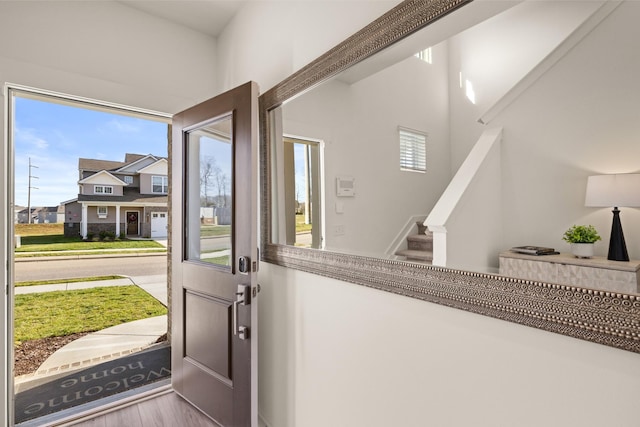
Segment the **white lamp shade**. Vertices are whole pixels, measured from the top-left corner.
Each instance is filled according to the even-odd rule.
[[[612,174],[608,175],[597,175],[588,177],[585,201],[585,206],[592,207],[640,207],[640,174]]]

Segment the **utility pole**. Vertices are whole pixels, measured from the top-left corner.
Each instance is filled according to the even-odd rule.
[[[39,189],[36,187],[32,187],[31,182],[32,178],[37,179],[38,179],[38,177],[32,175],[32,168],[38,168],[38,166],[32,165],[30,156],[29,159],[29,165],[28,186],[28,205],[27,210],[28,220],[28,224],[32,224],[31,205],[31,189]]]

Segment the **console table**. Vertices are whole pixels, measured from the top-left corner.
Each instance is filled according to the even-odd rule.
[[[610,261],[603,257],[578,258],[571,254],[563,253],[555,255],[542,255],[538,256],[506,251],[499,254],[499,274],[511,277],[601,290],[624,293],[640,294],[640,261],[632,260],[627,262],[621,261]]]

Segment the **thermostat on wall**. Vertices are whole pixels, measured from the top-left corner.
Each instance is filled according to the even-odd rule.
[[[336,191],[338,197],[351,197],[355,196],[355,179],[350,176],[337,176],[336,179],[337,190]]]

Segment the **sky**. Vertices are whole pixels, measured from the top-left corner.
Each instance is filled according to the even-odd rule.
[[[305,173],[305,158],[304,153],[306,148],[306,144],[294,143],[294,166],[296,193],[296,198],[299,203],[306,203],[306,193],[304,190],[306,184]]]
[[[31,206],[58,206],[61,202],[76,198],[78,194],[78,158],[87,158],[118,161],[124,161],[125,153],[148,154],[167,157],[167,124],[165,123],[36,100],[15,97],[14,130],[15,152],[15,204],[26,207],[28,202],[29,174],[33,177],[31,181],[31,191]],[[29,169],[29,158],[35,167]]]

